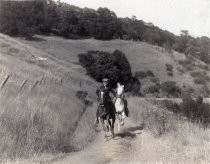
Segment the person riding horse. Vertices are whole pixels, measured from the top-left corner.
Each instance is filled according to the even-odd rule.
[[[96,116],[96,120],[95,118],[94,124],[98,124],[99,122],[98,118],[99,118],[103,111],[101,111],[102,107],[101,109],[101,105],[105,105],[110,107],[109,109],[113,110],[111,112],[115,113],[115,108],[113,103],[109,94],[111,92],[115,98],[116,94],[116,92],[108,86],[108,83],[109,79],[107,78],[105,78],[102,80],[103,84],[103,85],[99,87],[96,91],[96,95],[98,96],[99,106],[97,109]],[[102,91],[104,94],[104,100],[102,100],[100,94]]]

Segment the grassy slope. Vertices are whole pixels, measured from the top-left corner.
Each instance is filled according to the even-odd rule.
[[[97,84],[95,83],[88,77],[71,69],[71,64],[65,64],[61,61],[48,55],[48,54],[29,45],[24,44],[10,37],[0,34],[0,82],[2,82],[6,75],[10,75],[10,77],[4,88],[0,90],[0,104],[1,108],[0,121],[0,133],[1,137],[0,144],[0,151],[5,153],[0,159],[10,156],[10,157],[26,155],[29,156],[35,152],[43,151],[46,150],[50,152],[61,151],[68,151],[72,149],[80,149],[90,142],[94,135],[94,129],[92,128],[92,124],[82,121],[78,123],[78,120],[82,120],[84,115],[90,121],[94,120],[95,105],[86,109],[84,103],[75,96],[76,90],[93,90]],[[39,80],[44,77],[42,83],[37,85],[32,89],[33,85]],[[20,90],[20,86],[25,79],[27,79],[25,86]],[[48,59],[45,61],[40,61],[36,59],[39,57],[43,57]],[[94,95],[90,93],[88,98],[90,101],[94,99]],[[74,137],[73,136],[79,139],[73,141],[68,138]],[[61,78],[64,82],[60,82]],[[79,84],[81,80],[83,84]],[[81,122],[84,126],[80,126]]]
[[[176,82],[181,87],[186,86],[190,86],[195,89],[195,93],[198,94],[202,93],[201,89],[202,87],[201,85],[197,85],[193,82],[193,78],[190,74],[190,71],[185,71],[185,68],[179,64],[178,60],[185,60],[185,55],[175,52],[171,53],[167,53],[163,48],[147,44],[148,43],[140,42],[124,41],[120,40],[102,41],[92,39],[82,40],[67,40],[62,38],[56,37],[48,37],[38,36],[43,40],[39,42],[34,41],[30,42],[21,40],[19,40],[27,44],[32,45],[37,49],[38,49],[49,54],[63,62],[63,64],[67,66],[76,72],[84,74],[85,70],[81,66],[77,64],[78,60],[77,55],[82,52],[86,52],[89,50],[99,50],[112,52],[116,49],[118,49],[125,53],[132,67],[133,72],[137,71],[148,70],[152,70],[156,77],[162,82],[171,80]],[[166,67],[165,64],[171,64],[173,67],[173,72],[174,76],[172,77],[167,75]],[[142,80],[143,88],[151,84],[148,80]],[[194,66],[192,71],[196,70],[197,71],[201,70],[199,66]],[[180,72],[179,69],[184,70],[184,73]],[[210,87],[210,83],[207,83],[208,87]]]
[[[81,149],[89,142],[94,135],[91,122],[93,119],[96,106],[95,105],[85,112],[82,111],[84,104],[74,96],[76,90],[86,90],[90,93],[88,99],[95,99],[95,89],[98,84],[96,83],[85,74],[85,70],[78,64],[77,54],[91,50],[113,51],[116,49],[122,50],[128,58],[132,66],[133,72],[140,70],[152,70],[156,76],[162,81],[174,80],[181,86],[186,83],[194,88],[198,86],[193,83],[192,78],[188,72],[181,74],[177,71],[177,67],[182,67],[176,60],[185,59],[185,55],[174,52],[173,55],[165,52],[162,48],[150,45],[140,42],[140,43],[128,41],[115,40],[109,41],[100,41],[91,39],[85,40],[68,40],[57,37],[38,36],[40,41],[26,41],[18,38],[14,39],[0,34],[0,81],[8,74],[12,75],[5,87],[0,93],[0,100],[3,116],[16,118],[13,123],[22,122],[30,113],[32,119],[29,119],[27,123],[34,119],[37,113],[40,114],[40,109],[44,111],[44,118],[50,126],[46,126],[47,132],[43,133],[43,137],[51,135],[52,139],[58,137],[62,133],[68,137],[67,131],[71,132],[70,138],[76,143],[66,143],[77,149]],[[30,89],[33,84],[43,76],[47,77],[45,84],[39,85],[32,92]],[[174,77],[167,76],[165,65],[166,63],[174,65]],[[6,144],[8,144],[15,141],[7,136],[11,136],[13,131],[4,128],[5,137],[9,138]],[[20,92],[19,88],[22,81],[27,78],[28,82],[24,89]],[[38,125],[32,126],[27,129],[28,133],[36,134],[35,131]],[[46,61],[38,61],[33,56],[48,58]],[[136,100],[130,100],[134,108],[139,110],[139,106],[135,106]],[[55,79],[59,80],[63,79],[63,84],[55,84]],[[37,139],[29,136],[25,139],[33,140]],[[86,116],[80,119],[81,112]],[[18,147],[12,147],[12,149],[18,149]],[[10,123],[6,123],[5,128]],[[30,146],[34,146],[33,141]],[[14,105],[16,109],[14,113]],[[26,117],[21,116],[26,114]],[[80,121],[78,125],[78,118]],[[75,124],[77,128],[75,130]],[[24,103],[19,103],[24,101]],[[29,130],[34,129],[34,131]]]

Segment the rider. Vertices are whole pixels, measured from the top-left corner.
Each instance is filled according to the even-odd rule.
[[[108,82],[109,80],[108,78],[104,78],[102,81],[103,83],[104,84],[100,86],[96,91],[96,95],[98,96],[99,104],[100,105],[101,102],[100,97],[100,92],[103,91],[104,93],[104,97],[106,102],[110,104],[110,106],[111,106],[113,107],[112,110],[114,110],[114,107],[110,96],[109,93],[111,92],[114,96],[114,97],[116,96],[116,92],[108,86]],[[94,124],[98,124],[99,122],[98,118],[99,116],[99,106],[98,108],[96,114],[96,118],[94,122]]]

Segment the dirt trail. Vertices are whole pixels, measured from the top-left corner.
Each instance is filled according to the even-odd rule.
[[[100,132],[93,143],[88,147],[84,150],[79,152],[73,153],[70,154],[63,159],[58,160],[53,162],[53,163],[58,164],[69,164],[73,163],[78,164],[96,164],[101,163],[99,164],[110,163],[116,163],[120,162],[120,164],[125,157],[126,159],[126,154],[130,151],[132,142],[142,133],[142,129],[140,126],[136,125],[129,119],[127,119],[124,126],[119,133],[115,128],[116,135],[114,139],[108,138],[108,140],[104,139],[104,135],[103,131]]]

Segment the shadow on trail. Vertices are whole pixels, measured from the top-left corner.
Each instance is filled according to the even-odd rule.
[[[143,125],[138,125],[140,126],[130,127],[125,130],[132,132],[138,131],[139,130],[143,130]]]
[[[123,132],[118,133],[117,132],[116,137],[118,137],[113,139],[116,140],[128,137],[129,138],[133,139],[134,138],[138,135],[142,133],[141,130],[143,130],[143,126],[141,124],[140,126],[136,126],[127,128],[123,130]]]

